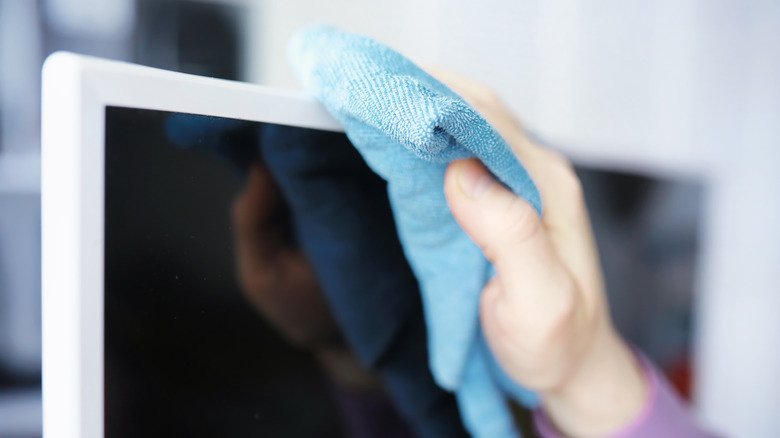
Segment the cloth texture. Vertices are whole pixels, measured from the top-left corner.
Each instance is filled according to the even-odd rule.
[[[170,116],[166,127],[169,137],[181,147],[209,151],[224,159],[242,174],[255,159],[263,161],[273,176],[289,208],[296,242],[311,261],[325,297],[346,339],[363,363],[381,374],[398,410],[417,436],[425,438],[466,436],[454,397],[436,385],[428,367],[426,329],[417,281],[407,262],[397,235],[384,180],[372,172],[343,133],[271,124],[259,124],[195,115],[175,114]]]
[[[628,425],[621,430],[605,438],[717,438],[717,436],[705,431],[695,424],[693,417],[663,375],[654,367],[650,361],[641,354],[636,354],[647,383],[648,393],[642,412]],[[535,426],[542,438],[566,438],[559,434],[541,409],[535,409],[533,414]]]
[[[480,159],[493,174],[515,193],[527,200],[541,213],[541,199],[533,182],[504,139],[462,98],[395,51],[368,38],[325,27],[313,27],[296,34],[290,44],[290,60],[305,89],[323,103],[332,115],[342,123],[349,138],[373,170],[385,179],[401,244],[420,285],[428,331],[431,369],[438,385],[455,392],[466,429],[474,436],[495,438],[519,436],[506,400],[507,395],[529,407],[538,404],[535,394],[518,386],[504,374],[487,347],[478,324],[478,304],[480,293],[495,271],[482,252],[462,230],[450,213],[444,193],[444,175],[447,165],[454,160],[473,157]]]

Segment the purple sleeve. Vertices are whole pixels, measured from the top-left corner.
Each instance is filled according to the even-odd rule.
[[[648,389],[647,399],[641,412],[632,422],[623,429],[605,438],[655,438],[659,437],[672,438],[716,438],[717,436],[707,432],[698,426],[687,408],[665,378],[642,354],[636,354],[648,383]],[[563,438],[551,423],[541,409],[534,411],[534,422],[538,431],[543,438]]]

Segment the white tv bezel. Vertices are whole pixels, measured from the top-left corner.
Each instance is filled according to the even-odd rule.
[[[337,131],[343,130],[320,104],[302,93],[168,71],[126,63],[60,52],[51,55],[43,66],[42,117],[42,214],[43,425],[45,438],[104,438],[104,334],[103,330],[104,244],[104,172],[105,108],[109,106],[180,112]]]

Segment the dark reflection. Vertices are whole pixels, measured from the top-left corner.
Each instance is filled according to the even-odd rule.
[[[231,163],[249,162],[257,145],[251,123],[230,130],[231,155],[220,151],[188,150],[174,144],[167,120],[169,113],[121,108],[106,108],[105,327],[105,385],[106,437],[255,437],[260,436],[313,437],[341,436],[341,427],[328,386],[312,359],[300,350],[289,346],[256,312],[241,293],[237,283],[230,209],[244,182],[240,165],[233,170],[215,157]],[[198,141],[211,141],[203,131]]]
[[[410,437],[409,427],[422,437],[465,437],[454,397],[434,383],[428,364],[427,338],[418,284],[402,252],[388,198],[386,182],[372,172],[344,134],[263,123],[250,130],[239,121],[175,113],[166,122],[167,133],[178,147],[208,151],[248,176],[246,188],[233,204],[239,275],[244,291],[263,316],[291,342],[314,350],[327,369],[337,376],[339,390],[354,388],[350,381],[369,379],[359,386],[361,392],[384,392],[387,409],[373,409],[369,400],[340,400],[350,419],[349,428],[355,437]],[[350,359],[374,370],[371,376],[345,365]],[[239,148],[245,137],[256,149]],[[286,217],[278,205],[289,202],[289,213]],[[389,405],[391,399],[408,426]],[[294,224],[296,241],[291,240],[290,223]],[[383,385],[370,385],[373,378],[381,378]],[[347,362],[325,357],[335,353]],[[343,357],[348,343],[351,353]]]
[[[349,418],[350,429],[372,422],[368,436],[381,429],[388,436],[409,436],[399,419],[381,403],[346,409],[342,392],[334,391],[308,353],[314,346],[341,342],[333,321],[319,311],[331,307],[361,358],[383,374],[389,390],[409,412],[444,413],[458,421],[453,401],[438,394],[429,375],[421,309],[416,287],[396,239],[383,181],[371,172],[341,134],[208,117],[121,108],[106,109],[105,331],[106,437],[326,437],[346,435],[340,418]],[[689,389],[690,310],[702,191],[697,183],[664,180],[579,168],[600,252],[613,316],[620,332],[654,359],[683,391]],[[255,270],[238,269],[236,254],[249,239],[233,239],[241,227],[233,228],[236,206],[253,182],[261,189],[238,217],[253,216],[262,222],[258,265],[276,273],[275,294],[283,300],[264,300],[253,281]],[[287,208],[270,174],[293,175],[278,186],[301,195]],[[387,289],[370,285],[385,274],[405,284]],[[317,278],[297,247],[299,243],[318,267]],[[267,168],[258,173],[261,142]],[[297,236],[291,230],[290,210],[294,210]],[[326,294],[330,305],[324,304],[320,283]],[[285,152],[273,159],[274,148]],[[400,289],[409,294],[401,301]]]

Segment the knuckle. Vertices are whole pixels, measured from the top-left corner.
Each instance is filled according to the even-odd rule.
[[[541,230],[541,222],[536,215],[536,211],[525,201],[518,197],[508,204],[505,212],[506,224],[502,234],[508,239],[517,244],[526,242]]]
[[[584,191],[580,180],[573,166],[570,161],[561,155],[556,153],[552,153],[553,157],[552,160],[553,164],[552,168],[552,172],[554,172],[558,187],[560,188],[560,195],[570,203],[578,205],[584,204]]]
[[[502,104],[501,98],[496,91],[489,87],[483,84],[480,88],[478,96],[479,103],[481,107],[493,109],[500,108],[504,105]]]
[[[562,344],[573,331],[576,321],[576,307],[573,293],[562,293],[545,311],[545,316],[541,323],[540,335],[537,340],[539,350],[541,350],[546,346],[550,346]]]
[[[482,101],[491,106],[500,106],[502,101],[499,95],[495,90],[488,86],[483,84],[480,88],[480,93]]]
[[[583,190],[582,185],[579,179],[576,174],[573,170],[569,168],[562,172],[562,181],[565,190],[571,200],[581,200],[583,197]]]
[[[498,93],[490,87],[481,83],[474,83],[470,88],[468,95],[468,99],[474,107],[481,111],[490,111],[502,106],[502,101]]]
[[[525,201],[516,196],[512,201],[508,202],[496,217],[501,218],[499,224],[495,229],[493,238],[488,241],[482,248],[486,258],[494,262],[505,247],[521,245],[529,240],[537,233],[541,231],[542,227],[541,221],[536,216],[535,210]]]
[[[528,308],[524,313],[519,311],[512,325],[523,325],[521,329],[514,328],[516,333],[521,332],[525,334],[522,348],[525,358],[525,369],[528,374],[534,376],[533,380],[540,382],[555,380],[556,366],[576,335],[577,328],[577,306],[576,299],[573,293],[565,293],[551,305],[546,307],[543,311]]]

